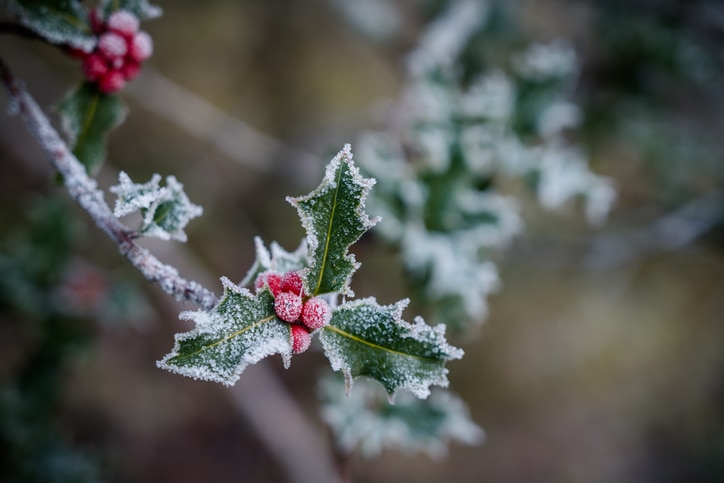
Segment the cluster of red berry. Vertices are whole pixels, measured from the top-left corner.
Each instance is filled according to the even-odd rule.
[[[274,309],[277,317],[291,325],[292,351],[296,354],[306,351],[311,343],[311,331],[321,328],[328,324],[331,318],[331,307],[324,299],[317,297],[309,298],[303,291],[302,278],[298,272],[289,272],[282,274],[269,271],[260,274],[256,279],[255,286],[257,290],[267,286],[274,297]]]
[[[91,29],[98,38],[95,49],[91,52],[73,51],[74,55],[81,58],[83,62],[82,67],[86,79],[95,83],[100,91],[107,94],[113,93],[122,89],[127,81],[133,80],[140,72],[141,63],[149,58],[153,51],[153,44],[150,36],[147,32],[139,31],[139,19],[130,12],[122,10],[112,13],[105,22],[96,11],[92,10],[90,14]]]

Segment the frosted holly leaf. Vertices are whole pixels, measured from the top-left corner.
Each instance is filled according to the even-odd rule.
[[[166,189],[160,187],[159,183],[161,179],[160,175],[154,174],[149,182],[145,183],[133,183],[132,179],[122,170],[119,174],[119,184],[110,188],[110,191],[118,195],[114,210],[114,216],[119,218],[134,212],[148,209],[152,206],[160,203],[166,195]]]
[[[84,51],[89,52],[94,48],[96,42],[89,25],[87,10],[82,6],[81,2],[76,0],[16,0],[10,4],[18,13],[22,24],[29,28],[49,42],[55,44],[66,44]]]
[[[151,4],[146,0],[102,0],[101,5],[101,10],[104,18],[108,18],[111,13],[120,10],[124,10],[133,13],[139,20],[149,20],[162,16],[162,9],[159,7]]]
[[[166,177],[166,187],[159,186],[160,176],[155,174],[149,182],[140,184],[134,182],[122,171],[119,175],[119,184],[110,188],[111,192],[116,193],[118,197],[115,206],[114,215],[119,218],[136,211],[140,212],[142,216],[141,226],[136,230],[139,235],[160,238],[166,240],[173,239],[178,241],[185,242],[187,238],[183,230],[190,220],[201,215],[203,211],[201,207],[191,203],[183,189],[183,185],[173,176]]]
[[[423,452],[433,457],[445,456],[449,443],[454,441],[470,445],[480,444],[484,440],[485,432],[471,420],[468,409],[462,400],[445,390],[434,390],[429,398],[421,400],[406,392],[400,392],[394,404],[389,404],[386,393],[380,386],[369,381],[360,380],[346,396],[342,390],[344,383],[342,379],[332,374],[322,380],[320,385],[321,411],[323,420],[330,426],[338,447],[348,453],[359,451],[366,457],[374,457],[389,449],[410,452]]]
[[[297,249],[293,252],[288,252],[275,242],[271,242],[269,250],[265,247],[261,237],[255,237],[256,259],[246,275],[239,285],[243,287],[252,284],[262,272],[271,271],[282,274],[288,272],[301,270],[306,267],[307,259],[307,248],[306,241],[303,239]]]
[[[331,321],[320,333],[320,339],[333,369],[344,373],[348,390],[358,376],[366,376],[380,381],[392,399],[400,388],[409,391],[419,398],[426,398],[430,392],[429,385],[448,386],[447,370],[444,366],[447,361],[462,358],[463,351],[448,344],[444,338],[445,326],[441,324],[435,327],[427,326],[419,316],[413,325],[401,319],[401,313],[408,303],[406,299],[393,305],[381,306],[372,297],[340,305],[333,312]]]
[[[183,242],[187,240],[184,229],[190,220],[199,216],[204,212],[200,206],[192,204],[183,190],[183,185],[177,181],[174,176],[167,176],[166,181],[166,196],[161,202],[144,213],[144,221],[139,233],[145,236],[160,238],[166,240],[171,239]]]
[[[274,310],[273,295],[266,289],[255,295],[224,277],[222,281],[224,292],[218,305],[209,311],[202,310],[183,312],[179,318],[195,321],[196,327],[192,330],[184,333],[176,334],[174,347],[170,353],[157,363],[158,367],[192,378],[216,382],[229,386],[233,385],[247,366],[254,364],[264,358],[280,353],[287,368],[291,359],[290,324],[283,322],[276,317]]]
[[[58,107],[62,125],[68,137],[73,153],[84,166],[89,174],[94,174],[104,159],[106,147],[106,140],[108,132],[122,123],[125,118],[127,109],[117,95],[102,94],[93,83],[84,83],[80,88],[70,94]]]
[[[352,254],[348,254],[349,247],[380,219],[370,219],[364,211],[365,199],[376,180],[362,177],[352,158],[351,146],[347,144],[327,166],[325,176],[321,184],[308,195],[294,198],[288,196],[287,201],[297,208],[303,226],[307,233],[308,257],[308,268],[305,277],[307,292],[313,296],[329,293],[353,294],[348,285],[352,275],[359,265]]]

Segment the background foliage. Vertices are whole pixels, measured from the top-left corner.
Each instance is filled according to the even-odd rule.
[[[607,226],[590,229],[577,209],[565,215],[545,213],[521,190],[526,230],[498,260],[504,289],[490,300],[487,324],[450,342],[465,348],[467,357],[451,364],[451,383],[488,435],[484,446],[452,446],[447,460],[390,452],[369,463],[356,455],[350,465],[356,481],[440,481],[447,477],[463,481],[720,481],[724,475],[724,353],[721,349],[724,326],[723,153],[718,137],[722,131],[724,9],[715,1],[578,2],[522,0],[498,4],[492,36],[480,45],[496,63],[532,40],[569,39],[583,63],[573,98],[582,109],[584,124],[573,140],[586,146],[594,170],[615,179],[620,198]],[[101,233],[71,227],[88,225],[83,214],[66,204],[42,156],[14,117],[0,116],[0,238],[0,380],[2,384],[0,454],[14,464],[0,463],[6,481],[69,481],[75,476],[112,475],[112,481],[228,481],[228,475],[243,475],[247,481],[281,481],[279,468],[218,388],[169,375],[154,366],[174,332],[190,328],[176,317],[180,307],[129,269]],[[213,140],[191,136],[142,98],[142,78],[122,96],[131,109],[127,121],[110,136],[109,159],[99,177],[106,188],[116,180],[104,170],[124,170],[134,179],[148,180],[154,172],[176,175],[193,201],[204,207],[204,216],[187,227],[190,251],[207,270],[240,280],[254,260],[254,234],[294,249],[303,233],[284,197],[306,193],[316,185],[326,160],[360,132],[381,125],[380,107],[396,97],[405,79],[402,63],[424,25],[446,2],[369,2],[392,8],[384,21],[350,24],[350,13],[332,1],[161,1],[165,16],[144,26],[155,38],[155,54],[147,65],[231,115],[279,139],[294,149],[249,149],[234,157],[225,153],[220,125]],[[76,61],[60,57],[53,48],[2,35],[0,53],[47,108],[81,80]],[[389,304],[408,295],[399,255],[371,234],[353,248],[363,266],[355,277],[355,290]],[[309,418],[318,418],[316,374],[326,364],[321,353],[300,359],[286,372],[278,359],[267,361],[299,398]],[[174,254],[148,240],[161,257],[173,260]],[[52,199],[54,205],[38,208],[37,197]]]

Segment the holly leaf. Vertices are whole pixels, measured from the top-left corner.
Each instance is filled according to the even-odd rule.
[[[158,6],[152,5],[146,0],[103,0],[101,3],[101,11],[104,18],[108,18],[110,14],[118,10],[125,10],[132,13],[141,20],[147,20],[159,17],[162,13],[162,9]]]
[[[125,118],[127,109],[118,96],[103,94],[91,83],[84,83],[81,87],[69,95],[58,107],[63,128],[69,138],[73,153],[84,166],[89,174],[93,174],[101,164],[105,156],[105,145],[108,132],[122,123]]]
[[[306,267],[307,259],[307,248],[306,241],[303,239],[297,249],[293,252],[288,252],[275,242],[271,242],[269,250],[264,245],[264,243],[260,237],[255,237],[255,243],[256,259],[246,275],[238,285],[244,287],[253,284],[260,273],[267,271],[272,271],[282,274],[288,272],[301,270]]]
[[[21,23],[35,32],[49,42],[55,44],[66,44],[87,52],[93,49],[96,41],[89,24],[87,11],[78,0],[15,0],[15,7],[19,14]]]
[[[157,363],[157,367],[196,379],[218,382],[228,386],[233,385],[247,366],[255,363],[268,356],[278,353],[282,355],[285,366],[289,365],[291,357],[290,325],[278,319],[274,312],[273,295],[266,289],[254,295],[246,289],[239,287],[225,277],[221,279],[225,290],[218,305],[208,312],[203,310],[183,312],[179,318],[195,321],[196,326],[193,330],[175,335],[175,346],[170,353]]]
[[[359,451],[366,457],[373,457],[388,449],[410,452],[423,452],[432,457],[445,456],[449,442],[454,441],[470,445],[480,444],[485,436],[484,431],[471,420],[469,410],[461,399],[446,390],[434,390],[429,398],[421,400],[406,392],[400,393],[393,404],[389,404],[385,390],[378,384],[363,380],[357,382],[347,395],[341,390],[345,382],[331,374],[320,383],[321,411],[323,420],[330,426],[338,447],[348,453]]]
[[[349,391],[356,377],[366,376],[380,381],[392,399],[399,389],[408,390],[418,397],[425,399],[430,393],[429,385],[447,386],[448,382],[445,361],[462,358],[463,351],[448,344],[444,338],[445,327],[442,323],[435,327],[429,326],[418,316],[413,325],[401,319],[402,310],[409,304],[407,299],[392,305],[380,306],[373,297],[340,305],[333,312],[330,324],[320,332],[320,339],[333,369],[344,373]]]
[[[370,228],[376,224],[379,218],[370,219],[364,211],[365,198],[376,180],[362,177],[352,158],[351,148],[348,143],[328,165],[322,183],[308,195],[294,198],[288,196],[287,201],[297,208],[302,224],[307,233],[308,257],[308,268],[305,275],[306,291],[313,296],[329,293],[341,293],[349,296],[354,295],[348,285],[352,275],[359,266],[353,254],[347,254],[349,247],[354,243]]]

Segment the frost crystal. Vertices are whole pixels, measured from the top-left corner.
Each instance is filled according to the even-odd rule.
[[[302,270],[307,265],[307,247],[306,240],[302,240],[300,244],[294,252],[288,252],[279,246],[276,242],[272,242],[268,250],[260,237],[255,237],[256,259],[244,278],[239,284],[242,287],[249,286],[256,281],[260,274],[264,272],[275,273],[281,275],[288,272]],[[278,288],[281,290],[281,280]]]
[[[441,324],[435,327],[427,326],[419,316],[412,325],[401,319],[401,313],[408,303],[406,299],[393,305],[381,306],[372,297],[340,305],[333,311],[331,321],[320,333],[320,339],[333,369],[344,374],[349,390],[358,376],[366,376],[380,381],[393,399],[399,389],[407,390],[420,398],[426,398],[430,392],[429,385],[448,386],[447,371],[444,366],[447,361],[462,358],[463,351],[448,344],[444,336],[445,326]]]
[[[187,238],[183,230],[190,220],[202,214],[202,208],[190,202],[183,190],[183,185],[173,176],[166,177],[166,187],[158,186],[161,178],[158,174],[154,174],[149,182],[142,184],[133,183],[129,176],[122,171],[119,175],[119,184],[110,188],[110,191],[117,194],[117,198],[114,213],[115,217],[121,217],[137,211],[141,213],[143,218],[140,226],[137,231],[141,235],[160,238],[166,240],[173,239],[178,241],[185,242]]]
[[[344,382],[338,377],[332,375],[321,380],[320,397],[322,401],[322,418],[330,427],[339,447],[347,452],[359,451],[366,457],[374,457],[388,449],[410,452],[424,452],[433,457],[445,456],[449,442],[455,441],[470,445],[480,444],[486,435],[470,418],[469,412],[463,401],[447,391],[436,389],[426,401],[418,399],[405,392],[401,392],[396,399],[394,405],[390,405],[384,392],[379,385],[360,379],[345,397],[343,390]]]
[[[308,195],[294,198],[288,196],[287,201],[297,208],[302,224],[307,233],[308,259],[304,276],[307,293],[311,296],[330,293],[339,293],[349,296],[353,295],[349,283],[352,275],[359,265],[356,261],[354,255],[348,253],[349,247],[359,239],[364,233],[378,222],[379,218],[370,219],[364,210],[367,195],[376,180],[362,177],[352,158],[351,146],[347,144],[327,166],[322,183]]]
[[[541,206],[561,211],[577,198],[584,199],[584,210],[590,224],[603,223],[616,195],[610,180],[592,173],[583,152],[567,144],[565,131],[580,124],[581,110],[566,99],[567,88],[578,69],[574,52],[566,43],[536,44],[514,59],[512,70],[492,69],[464,83],[455,63],[473,35],[485,27],[488,3],[463,1],[451,2],[448,12],[430,26],[410,59],[410,79],[396,108],[395,133],[367,133],[358,141],[362,172],[379,180],[369,202],[370,209],[386,219],[377,233],[400,247],[409,277],[423,290],[435,314],[457,330],[486,318],[486,297],[500,287],[497,270],[490,257],[506,247],[523,226],[516,201],[500,193],[501,187],[510,185],[510,179],[521,179],[533,188]]]
[[[193,321],[197,324],[193,330],[175,335],[175,344],[171,352],[157,363],[158,367],[183,375],[197,379],[220,382],[228,386],[233,385],[247,366],[273,354],[280,353],[288,367],[292,351],[290,325],[277,319],[273,310],[273,298],[270,292],[264,291],[254,296],[248,290],[240,288],[227,279],[222,277],[224,293],[218,305],[210,311],[202,310],[182,313],[180,318]]]

